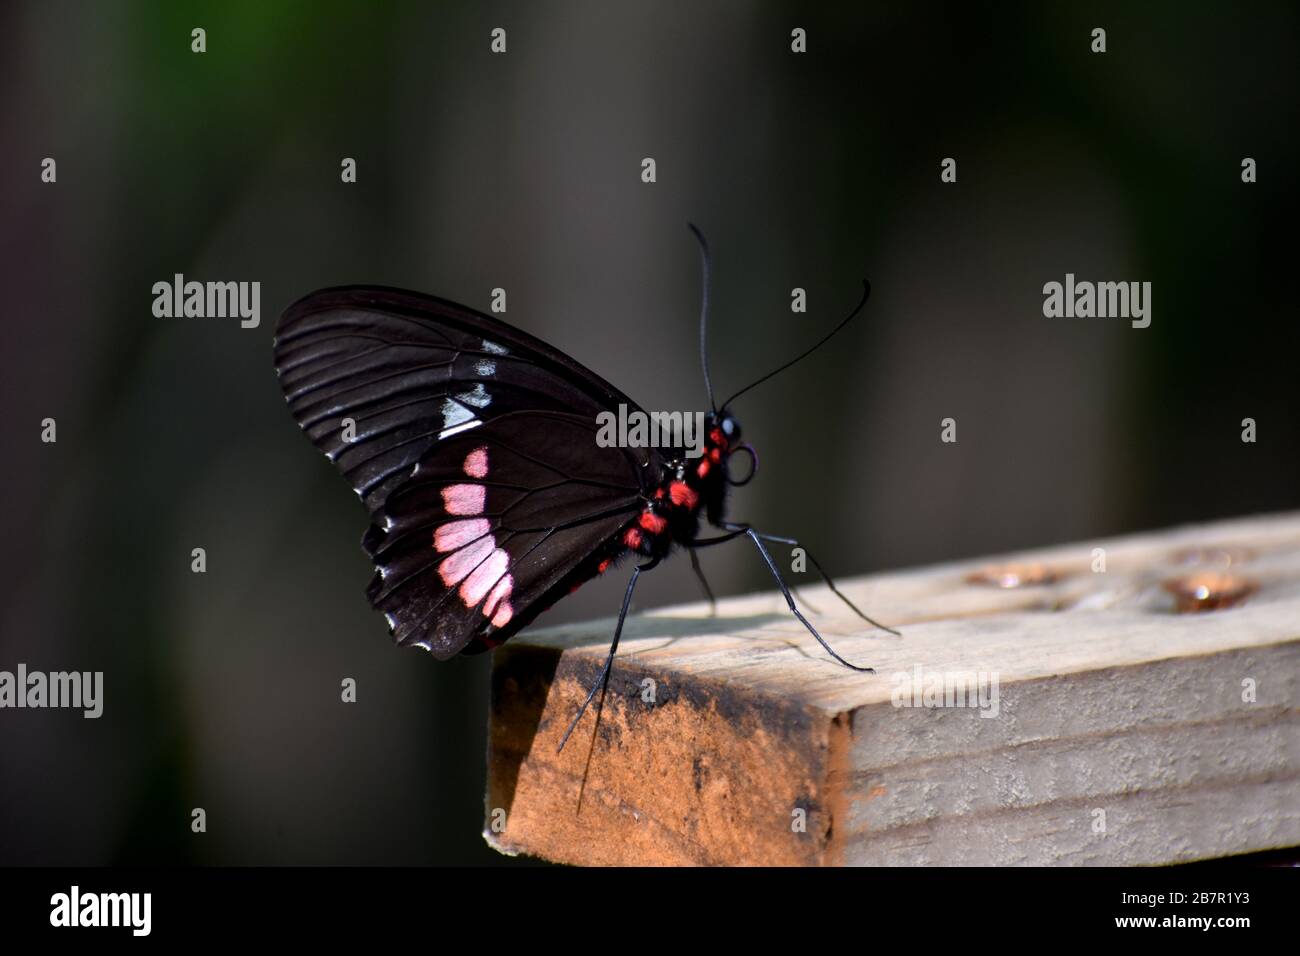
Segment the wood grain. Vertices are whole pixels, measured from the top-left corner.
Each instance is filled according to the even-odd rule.
[[[498,849],[567,863],[637,865],[1034,864],[1159,864],[1300,845],[1300,513],[1246,519],[861,578],[840,585],[861,608],[902,630],[902,638],[868,628],[823,588],[800,586],[820,612],[811,618],[841,654],[878,672],[858,674],[831,661],[773,593],[720,601],[716,618],[697,603],[629,618],[598,729],[591,711],[561,754],[557,742],[602,664],[613,620],[525,633],[495,653],[485,837]],[[983,676],[984,706],[898,706],[916,684]],[[1244,601],[1215,610],[1180,613],[1202,576],[1213,594],[1232,590],[1225,576],[1246,586]],[[1012,571],[1049,579],[1013,588],[988,584]],[[1097,549],[1104,549],[1105,572],[1096,572]]]

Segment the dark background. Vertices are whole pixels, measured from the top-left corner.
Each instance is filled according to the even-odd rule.
[[[5,305],[0,668],[104,670],[105,716],[90,722],[74,711],[0,711],[0,863],[335,863],[496,862],[481,838],[488,659],[446,662],[391,647],[363,592],[372,572],[357,543],[367,521],[352,493],[290,421],[270,361],[278,311],[317,287],[362,281],[418,288],[486,310],[493,286],[509,290],[508,320],[573,354],[650,409],[704,406],[695,342],[700,272],[686,220],[700,223],[715,249],[713,367],[718,390],[729,393],[811,342],[854,304],[864,274],[876,290],[867,311],[822,354],[744,398],[737,410],[764,466],[731,510],[775,532],[799,533],[840,576],[1294,506],[1300,457],[1296,380],[1297,5],[1293,4],[944,4],[592,3],[22,3],[0,10],[0,187]],[[1153,282],[1152,323],[1043,317],[1041,287],[1069,271],[1084,279]],[[153,318],[151,285],[178,272],[197,280],[261,280],[263,321]],[[770,586],[754,553],[740,546],[705,554],[705,567],[721,594]],[[554,609],[547,624],[614,613],[623,583],[605,579]],[[697,599],[683,558],[644,580],[639,607]],[[809,313],[790,314],[791,287],[808,289]],[[489,31],[507,28],[509,53],[489,53]],[[359,703],[339,703],[340,679],[358,680]],[[359,183],[340,183],[342,157],[358,159]],[[958,419],[958,444],[939,443],[943,417]],[[1108,53],[1089,52],[1092,27],[1108,29]],[[958,183],[940,184],[939,162],[958,159]],[[808,30],[809,53],[789,52],[794,26]],[[58,160],[58,184],[39,182],[43,157]],[[207,548],[208,573],[190,573],[190,550]],[[207,29],[208,53],[190,53],[192,27]],[[208,833],[189,832],[194,806],[208,810]],[[658,183],[640,182],[642,157],[658,160]],[[1258,160],[1258,184],[1240,182],[1244,156]],[[44,417],[58,420],[58,444],[40,443]],[[1240,442],[1243,417],[1258,420],[1258,443]]]

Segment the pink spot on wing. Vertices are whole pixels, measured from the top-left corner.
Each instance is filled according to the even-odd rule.
[[[439,577],[447,589],[460,585],[457,595],[467,608],[482,607],[482,613],[497,627],[502,627],[513,618],[513,609],[509,601],[513,588],[513,578],[507,572],[510,560],[507,551],[496,547],[491,532],[491,521],[482,517],[470,517],[465,519],[445,522],[434,530],[434,547],[438,552],[451,552],[438,566]],[[460,483],[446,486],[441,490],[445,508],[448,514],[478,516],[484,512],[486,488],[480,484]],[[484,445],[468,454],[463,465],[466,476],[482,479],[488,472],[487,449]]]
[[[489,533],[491,528],[489,520],[482,518],[449,521],[441,525],[434,532],[434,548],[440,552],[453,551]]]
[[[484,615],[491,618],[499,603],[510,596],[513,585],[512,575],[506,574],[495,584],[483,608]]]
[[[486,487],[475,484],[454,484],[443,488],[442,493],[445,509],[449,514],[460,515],[478,515],[483,513]]]
[[[463,467],[464,472],[467,476],[482,479],[488,474],[488,452],[486,446],[482,446],[470,452],[465,459]]]
[[[442,561],[439,566],[439,575],[444,585],[448,588],[455,586],[488,558],[494,552],[494,545],[491,537],[484,537],[458,550]]]
[[[513,611],[509,602],[502,602],[493,617],[491,623],[498,628],[504,627],[511,619],[513,615]]]
[[[476,607],[505,573],[509,563],[508,553],[500,549],[495,549],[490,556],[473,570],[461,586],[459,594],[466,607]]]

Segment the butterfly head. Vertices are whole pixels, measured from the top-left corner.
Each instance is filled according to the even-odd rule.
[[[706,454],[718,465],[725,484],[735,486],[747,484],[754,476],[757,469],[757,456],[752,446],[742,440],[742,432],[739,420],[725,407],[720,411],[706,415]],[[732,469],[731,459],[736,452],[743,452],[750,458],[750,466],[743,478],[737,480]]]
[[[728,444],[733,447],[739,442],[741,433],[740,423],[728,410],[724,409],[717,416],[717,426]]]

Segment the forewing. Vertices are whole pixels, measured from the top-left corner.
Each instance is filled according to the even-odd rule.
[[[552,410],[593,419],[601,410],[638,407],[605,381],[559,351],[497,319],[433,297],[378,287],[346,287],[313,293],[286,309],[276,333],[275,364],[292,414],[310,438],[340,469],[375,517],[389,493],[407,479],[414,465],[439,441],[509,412]]]

